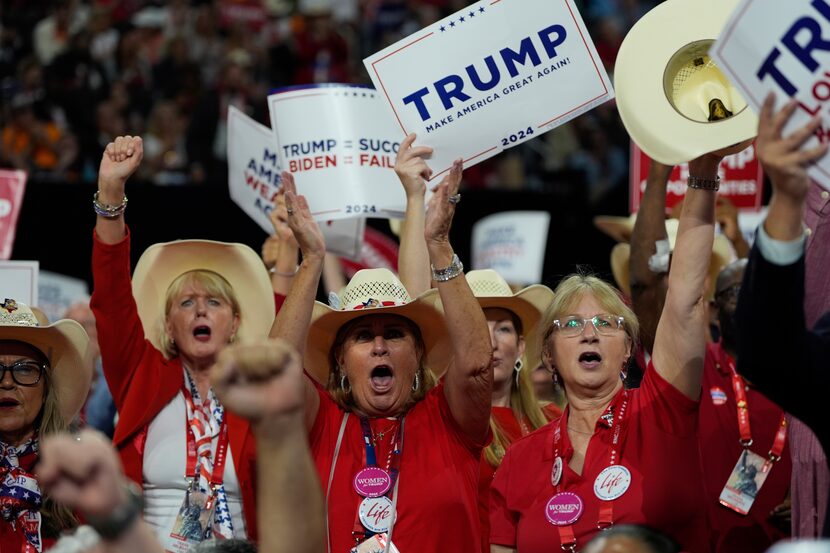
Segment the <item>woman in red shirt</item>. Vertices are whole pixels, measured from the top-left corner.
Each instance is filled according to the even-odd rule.
[[[622,383],[623,370],[638,339],[638,321],[613,287],[592,276],[574,275],[561,282],[543,321],[543,359],[563,384],[569,404],[561,418],[514,444],[507,453],[493,481],[491,508],[491,552],[532,553],[562,549],[576,551],[602,528],[621,523],[647,524],[672,536],[692,553],[708,552],[708,533],[698,458],[696,423],[705,348],[706,318],[704,286],[714,234],[714,209],[720,153],[710,153],[689,163],[690,183],[683,209],[665,305],[657,330],[652,360],[638,390],[625,390]]]
[[[90,303],[96,318],[104,372],[120,416],[113,436],[127,476],[142,486],[144,493],[144,516],[164,545],[169,549],[198,542],[210,535],[256,539],[256,500],[254,492],[255,439],[246,420],[226,411],[211,390],[208,372],[220,351],[235,339],[263,338],[275,318],[274,301],[268,274],[258,256],[246,245],[194,240],[152,245],[141,257],[130,283],[130,236],[122,215],[126,206],[125,183],[141,163],[143,148],[141,137],[119,137],[107,146],[99,171],[99,190],[93,203],[97,216],[93,245],[94,292]],[[198,519],[197,515],[213,507],[213,512]]]
[[[489,334],[484,316],[462,274],[463,269],[448,240],[461,174],[459,160],[436,190],[426,215],[425,235],[434,276],[446,312],[443,319],[430,299],[434,290],[413,300],[392,272],[382,269],[358,271],[331,307],[314,302],[326,247],[303,197],[297,197],[291,175],[283,173],[290,224],[304,257],[272,332],[304,352],[304,365],[309,372],[330,372],[327,391],[316,387],[310,376],[306,381],[306,419],[312,452],[326,496],[328,552],[345,553],[362,543],[390,551],[479,551],[480,539],[476,502],[480,453],[489,440],[488,423],[492,387]],[[431,369],[441,372],[453,358],[440,385],[432,387]]]

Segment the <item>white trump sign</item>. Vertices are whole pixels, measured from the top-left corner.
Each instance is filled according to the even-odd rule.
[[[280,178],[281,168],[275,136],[271,129],[255,121],[231,105],[228,114],[229,137],[228,144],[229,187],[231,199],[250,217],[269,234],[273,233],[273,227],[269,219],[269,215],[274,205],[277,193],[281,190]],[[354,259],[359,258],[365,229],[365,219],[351,219],[339,221],[329,221],[321,224],[328,251]]]
[[[474,225],[472,237],[473,269],[494,269],[507,281],[512,283],[529,284],[541,282],[550,218],[549,212],[519,211],[499,213],[483,218]]]
[[[785,135],[804,125],[813,117],[820,114],[823,119],[822,126],[804,147],[811,147],[830,140],[830,33],[830,3],[826,0],[788,0],[783,3],[778,0],[743,0],[735,10],[720,36],[710,51],[710,55],[735,86],[741,91],[750,107],[758,113],[767,94],[772,91],[778,96],[777,107],[783,106],[783,97],[793,97],[798,103],[798,108],[784,130]],[[830,155],[825,157],[809,169],[810,176],[826,188],[830,189]]]
[[[434,147],[434,153],[430,162],[434,179],[449,170],[454,159],[462,158],[468,167],[556,127],[613,98],[613,89],[584,24],[572,1],[528,0],[483,0],[470,6],[365,59],[364,63],[377,90],[382,94],[402,134],[418,133],[418,144]]]
[[[374,89],[343,85],[315,85],[273,94],[268,97],[268,104],[284,169],[293,173],[299,194],[305,195],[314,216],[319,220],[342,219],[360,217],[400,217],[405,209],[405,192],[394,171],[394,164],[401,137],[393,121],[386,116],[382,101]]]
[[[0,261],[0,303],[7,298],[32,306],[37,306],[39,301],[38,292],[39,261]]]

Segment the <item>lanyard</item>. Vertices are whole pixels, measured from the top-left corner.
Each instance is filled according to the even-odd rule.
[[[619,412],[615,414],[612,429],[612,441],[608,467],[621,462],[622,452],[621,438],[622,427],[629,400],[629,390],[622,391],[623,397]],[[564,474],[564,467],[559,467],[560,474],[558,478],[555,476],[557,471],[556,461],[560,456],[562,424],[567,424],[567,418],[563,417],[561,423],[554,428],[552,448],[554,452],[554,459],[551,471],[551,482],[557,493],[561,492],[561,485]],[[606,501],[601,500],[597,527],[603,529],[613,525],[613,508],[615,500]],[[571,524],[557,527],[559,534],[561,547],[565,551],[575,551],[576,541]]]
[[[215,454],[213,470],[209,482],[210,488],[214,491],[223,484],[224,472],[226,462],[228,443],[229,441],[227,423],[223,420],[220,428],[219,437]],[[186,421],[187,441],[187,459],[185,475],[186,479],[194,478],[197,482],[200,476],[197,467],[197,447],[195,437],[189,421]],[[189,391],[184,387],[183,391],[186,401],[194,402]],[[209,436],[204,439],[212,439]]]
[[[733,389],[736,398],[737,408],[737,418],[739,427],[740,441],[741,446],[748,449],[753,443],[745,381],[737,372],[734,361],[730,358],[727,358],[727,363],[730,371]],[[780,459],[782,453],[785,446],[787,427],[786,416],[782,413],[781,419],[772,445],[768,453],[769,460],[775,462]]]

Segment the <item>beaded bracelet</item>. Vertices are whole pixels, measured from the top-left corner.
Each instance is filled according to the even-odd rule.
[[[720,182],[720,178],[719,176],[714,179],[708,179],[692,176],[688,176],[688,187],[696,189],[699,189],[715,191],[719,190]]]
[[[437,282],[445,282],[457,277],[463,273],[464,267],[457,255],[454,253],[450,264],[447,268],[437,269],[431,265],[432,275],[433,280]]]
[[[93,207],[96,214],[108,219],[113,219],[117,218],[123,214],[127,206],[128,200],[126,194],[119,205],[102,204],[99,200],[99,192],[96,191],[93,198]]]

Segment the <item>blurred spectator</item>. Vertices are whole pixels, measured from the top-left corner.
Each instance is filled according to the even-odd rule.
[[[295,36],[295,45],[297,65],[293,84],[337,82],[344,83],[349,81],[348,59],[349,51],[346,41],[337,31],[333,22],[330,0],[305,1],[303,24]]]
[[[147,172],[142,176],[157,185],[179,185],[188,183],[188,160],[185,136],[186,122],[177,105],[170,100],[156,102],[149,119],[144,139],[145,160],[142,170]]]
[[[73,33],[77,32],[84,28],[87,22],[89,14],[88,8],[76,0],[57,0],[54,4],[54,11],[48,16],[36,24],[33,35],[34,50],[41,64],[49,65],[57,55],[65,50]]]

